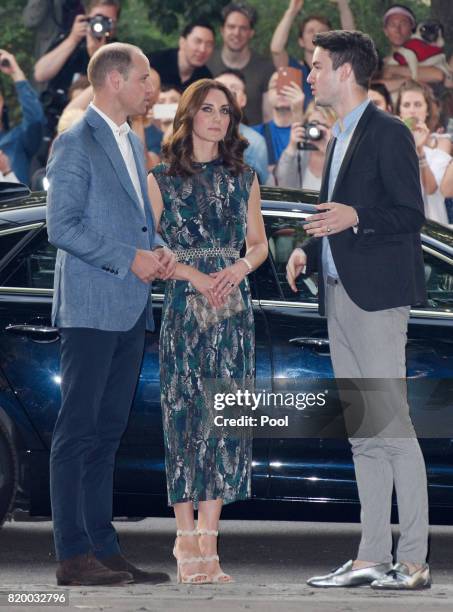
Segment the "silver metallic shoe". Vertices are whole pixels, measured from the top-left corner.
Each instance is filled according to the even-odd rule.
[[[411,574],[409,569],[404,563],[396,563],[393,567],[384,577],[377,579],[371,583],[371,587],[375,589],[416,590],[430,588],[431,584],[431,577],[428,564],[423,565],[420,569]]]
[[[308,585],[316,587],[353,587],[362,585],[366,585],[378,580],[386,575],[392,568],[392,563],[383,563],[370,566],[360,569],[353,569],[353,560],[349,560],[344,565],[328,574],[321,576],[316,576],[307,580]]]

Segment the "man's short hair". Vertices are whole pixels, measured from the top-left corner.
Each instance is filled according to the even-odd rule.
[[[310,21],[317,21],[321,23],[326,26],[328,30],[332,30],[332,24],[330,20],[324,15],[313,14],[304,18],[301,22],[299,26],[299,37],[303,36],[305,29],[307,25]]]
[[[90,0],[84,4],[86,13],[88,13],[94,8],[102,6],[111,6],[117,8],[117,15],[119,19],[121,11],[121,4],[120,0]]]
[[[215,31],[212,25],[206,20],[202,19],[198,19],[191,22],[185,26],[181,33],[182,38],[187,38],[191,33],[195,27],[199,27],[209,29],[212,33],[215,40]]]
[[[101,47],[94,53],[89,62],[87,72],[88,79],[94,89],[102,87],[109,72],[116,70],[127,80],[132,63],[134,53],[142,53],[139,48],[131,44],[114,42]]]
[[[351,65],[357,84],[364,89],[368,89],[370,81],[378,65],[378,55],[373,40],[365,33],[358,31],[333,30],[328,32],[318,33],[313,39],[314,45],[322,48],[328,51],[332,61],[332,65],[334,70],[338,69],[342,64],[348,63]]]
[[[245,3],[241,2],[231,2],[223,8],[221,13],[222,19],[222,24],[224,25],[229,15],[234,12],[238,12],[245,16],[249,21],[251,29],[254,29],[258,18],[258,14],[254,7],[250,6]]]
[[[246,87],[246,80],[244,75],[243,72],[237,69],[233,68],[226,68],[218,74],[215,78],[225,75],[232,75],[239,79],[242,83],[244,86],[244,90]]]

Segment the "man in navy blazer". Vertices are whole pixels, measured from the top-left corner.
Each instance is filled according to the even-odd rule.
[[[99,49],[90,60],[88,75],[94,90],[94,98],[83,119],[54,142],[47,170],[49,181],[47,220],[49,241],[57,247],[52,318],[59,329],[61,340],[61,407],[53,434],[50,464],[52,510],[57,561],[57,584],[114,584],[124,582],[162,582],[169,579],[168,574],[146,572],[135,567],[122,556],[112,518],[113,475],[115,455],[127,422],[143,355],[145,328],[153,329],[150,283],[156,277],[167,278],[174,270],[175,258],[157,235],[147,191],[143,147],[129,127],[126,117],[145,113],[152,92],[148,60],[138,47],[114,42]]]
[[[311,578],[307,583],[319,587],[346,587],[368,584],[377,589],[414,589],[430,587],[430,572],[427,564],[428,510],[426,471],[424,461],[410,417],[406,394],[405,346],[410,306],[425,302],[424,271],[420,235],[424,213],[417,156],[412,134],[400,120],[377,109],[367,98],[368,83],[377,65],[377,54],[372,40],[362,32],[332,31],[316,35],[312,70],[308,78],[317,104],[333,107],[338,117],[327,152],[317,213],[311,217],[305,227],[311,239],[292,253],[287,266],[288,280],[293,290],[297,291],[295,280],[304,269],[307,275],[318,271],[320,312],[327,315],[330,348],[334,370],[345,405],[345,419],[350,438],[361,507],[362,536],[357,557],[329,574]],[[393,486],[396,490],[401,534],[397,551],[397,563],[392,565],[391,505]],[[348,388],[362,392],[355,395]]]

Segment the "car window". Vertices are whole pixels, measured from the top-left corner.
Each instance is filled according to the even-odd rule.
[[[262,279],[260,283],[260,298],[278,300],[316,303],[318,294],[317,274],[304,278],[299,277],[297,283],[298,293],[293,293],[286,279],[286,267],[289,257],[295,246],[300,245],[307,237],[303,227],[303,219],[299,217],[294,218],[282,216],[265,216],[266,231],[269,245],[269,262],[276,278],[276,284]]]
[[[15,228],[12,230],[0,231],[0,262],[10,253],[12,249],[22,241],[31,231],[29,227],[27,228]]]
[[[442,310],[451,312],[453,308],[453,266],[430,253],[424,251],[425,279],[428,297],[428,304],[424,307],[430,309]]]
[[[48,242],[46,229],[42,229],[19,253],[19,254],[10,261],[1,272],[0,277],[0,286],[27,288],[42,288],[49,289],[53,288],[53,283],[56,253],[56,249]]]
[[[56,249],[48,241],[47,233],[44,228],[0,273],[0,285],[10,287],[51,289],[53,286],[56,255]],[[165,281],[159,280],[153,281],[153,293],[162,295],[165,291]],[[3,241],[5,237],[0,237],[0,248],[3,248]],[[14,246],[15,242],[10,245]]]

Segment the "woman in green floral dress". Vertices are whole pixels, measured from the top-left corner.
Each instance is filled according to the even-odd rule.
[[[213,395],[216,391],[233,391],[250,386],[254,377],[254,328],[252,307],[247,274],[261,264],[267,256],[267,244],[260,206],[259,186],[253,170],[243,163],[243,152],[248,143],[238,134],[240,111],[233,96],[224,85],[209,79],[203,79],[191,85],[183,94],[175,117],[173,135],[164,148],[164,163],[156,167],[149,176],[149,190],[155,216],[168,247],[177,255],[178,263],[172,279],[168,281],[163,309],[160,343],[161,396],[166,454],[166,468],[169,504],[174,508],[177,526],[177,536],[174,553],[178,561],[178,580],[194,583],[231,581],[231,577],[221,571],[217,554],[218,523],[223,504],[250,497],[251,465],[251,440],[249,436],[229,432],[216,425]],[[245,241],[248,250],[242,259],[238,255]],[[198,527],[195,531],[194,509],[198,509]]]

